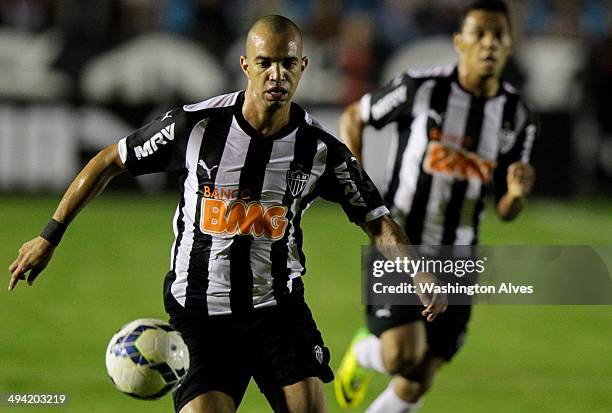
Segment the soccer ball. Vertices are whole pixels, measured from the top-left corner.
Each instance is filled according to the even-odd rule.
[[[189,351],[180,334],[164,321],[153,319],[139,319],[129,323],[121,328],[111,339],[106,350],[106,365],[107,371],[116,388],[122,392],[139,399],[157,399],[178,387],[189,368]]]

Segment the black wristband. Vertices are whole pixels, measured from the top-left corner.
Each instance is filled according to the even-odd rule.
[[[51,219],[42,231],[40,235],[43,238],[48,241],[53,245],[57,247],[63,235],[67,228],[66,225],[54,219]]]

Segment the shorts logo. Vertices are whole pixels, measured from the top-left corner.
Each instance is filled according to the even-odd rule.
[[[221,199],[203,198],[201,205],[201,219],[200,226],[203,233],[214,235],[251,235],[256,238],[269,238],[273,240],[281,239],[284,235],[288,222],[286,215],[288,210],[287,206],[277,205],[265,207],[258,201],[246,203],[240,199],[228,202]]]
[[[390,318],[392,314],[391,311],[391,306],[387,304],[385,304],[383,308],[380,308],[376,310],[375,315],[378,318]]]
[[[308,181],[310,174],[303,173],[300,169],[296,171],[287,171],[286,178],[288,187],[291,193],[294,197],[301,193],[305,187]]]
[[[165,145],[174,140],[175,137],[174,132],[175,127],[175,123],[174,123],[164,128],[159,132],[154,135],[141,146],[136,146],[134,149],[135,156],[139,160],[150,155],[159,150],[159,145]]]
[[[315,354],[315,357],[319,363],[319,364],[323,364],[323,359],[324,357],[322,348],[318,345],[315,345],[313,349],[313,353]]]

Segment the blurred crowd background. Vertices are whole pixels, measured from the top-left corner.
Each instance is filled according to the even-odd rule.
[[[321,118],[332,130],[342,107],[404,70],[456,61],[450,35],[455,31],[466,0],[98,0],[91,2],[72,0],[2,0],[0,6],[0,191],[61,191],[92,153],[120,138],[156,114],[180,104],[199,101],[217,94],[244,88],[245,82],[238,65],[247,29],[260,16],[273,13],[291,17],[305,33],[305,52],[311,59],[296,100]],[[534,162],[538,171],[537,194],[549,196],[612,196],[612,0],[510,0],[516,49],[506,77],[522,91],[540,117],[542,135],[536,147]],[[386,155],[378,153],[371,162],[372,175],[377,176]],[[161,190],[167,185],[151,181],[151,185],[132,184]]]

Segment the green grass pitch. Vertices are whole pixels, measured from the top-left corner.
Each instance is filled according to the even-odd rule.
[[[50,266],[32,288],[21,282],[14,292],[0,292],[0,393],[65,393],[69,398],[67,406],[57,408],[12,408],[0,404],[0,411],[14,412],[167,412],[172,411],[170,397],[154,402],[136,401],[115,391],[105,372],[104,353],[107,341],[121,325],[135,318],[147,317],[166,318],[161,300],[162,280],[169,264],[169,251],[172,240],[171,223],[176,199],[169,197],[126,197],[118,195],[104,195],[89,206],[72,225]],[[478,306],[475,310],[466,345],[451,364],[443,368],[420,412],[573,413],[612,413],[612,307],[565,306],[531,307],[507,306]],[[322,202],[308,210],[304,221],[308,274],[305,279],[308,301],[332,354],[332,366],[336,367],[355,329],[363,322],[363,310],[360,304],[360,245],[367,240],[358,228],[348,223],[340,208]],[[486,244],[577,244],[612,245],[612,200],[566,201],[533,200],[524,215],[512,224],[502,223],[490,213],[483,226],[482,242]],[[3,290],[9,282],[8,268],[21,244],[39,232],[52,212],[59,197],[22,197],[14,195],[0,197],[1,235],[0,254],[4,267]],[[250,413],[270,411],[256,387],[252,384],[239,411]],[[385,386],[386,378],[376,375],[366,404]],[[334,399],[331,385],[326,385],[330,412],[341,412]]]

